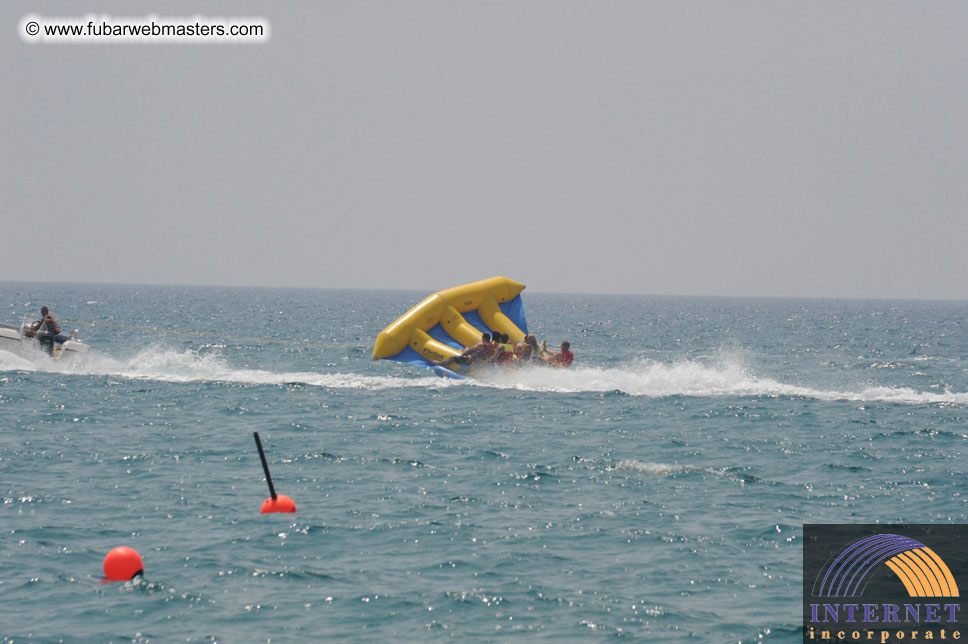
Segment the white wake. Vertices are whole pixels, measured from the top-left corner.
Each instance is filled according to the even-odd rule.
[[[32,356],[29,360],[7,352],[0,351],[0,371],[33,371],[52,372],[76,375],[99,376],[178,383],[201,382],[220,382],[259,385],[280,385],[299,384],[318,387],[374,390],[407,387],[422,387],[439,386],[440,379],[430,374],[422,378],[404,378],[389,376],[369,376],[352,373],[330,371],[324,372],[306,371],[288,372],[237,368],[218,353],[201,353],[191,350],[176,351],[153,345],[126,359],[119,359],[93,351],[80,360],[58,361],[40,355]]]
[[[708,363],[694,360],[673,362],[641,361],[609,367],[578,366],[565,370],[538,367],[484,373],[478,380],[457,381],[439,378],[430,372],[408,367],[408,377],[389,375],[368,375],[338,370],[285,372],[234,367],[223,355],[188,350],[178,351],[153,345],[126,359],[116,358],[93,351],[81,362],[59,362],[38,354],[28,359],[0,350],[0,371],[38,371],[182,383],[203,381],[264,385],[298,384],[326,388],[382,390],[400,388],[437,388],[476,386],[553,393],[619,393],[638,397],[661,398],[676,396],[699,397],[731,397],[806,398],[824,401],[885,402],[904,404],[949,404],[968,405],[968,392],[920,391],[907,387],[865,386],[854,389],[827,389],[783,382],[758,375],[740,359],[725,357]],[[387,371],[397,370],[399,365],[379,364]]]
[[[758,376],[739,359],[724,358],[711,363],[688,360],[670,363],[646,361],[612,367],[577,366],[567,370],[535,368],[513,372],[487,374],[482,381],[490,385],[524,390],[568,393],[591,392],[619,392],[627,395],[660,398],[675,396],[706,397],[799,397],[824,401],[887,402],[906,404],[968,404],[968,392],[932,391],[925,392],[905,387],[866,386],[851,390],[832,390],[781,382],[771,378]]]

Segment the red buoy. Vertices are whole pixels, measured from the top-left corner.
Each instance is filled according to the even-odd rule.
[[[143,562],[138,552],[131,548],[127,547],[117,547],[110,551],[106,556],[103,563],[103,568],[105,576],[109,581],[127,581],[131,579],[135,576],[143,573]]]
[[[258,432],[254,432],[254,437],[271,496],[263,504],[259,513],[273,513],[277,512],[288,513],[297,513],[295,502],[289,497],[284,495],[277,495],[274,487]]]
[[[289,497],[285,495],[278,495],[274,498],[267,498],[262,505],[260,513],[274,513],[278,512],[285,513],[296,513],[297,509],[293,500]]]

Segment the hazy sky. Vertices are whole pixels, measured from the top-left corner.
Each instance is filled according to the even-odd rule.
[[[535,291],[968,299],[968,2],[592,1],[206,2],[3,2],[0,47],[0,247],[2,280],[434,289],[502,273]],[[124,16],[262,16],[272,24],[271,42],[264,45],[29,45],[16,30],[23,15],[78,16],[93,12]]]

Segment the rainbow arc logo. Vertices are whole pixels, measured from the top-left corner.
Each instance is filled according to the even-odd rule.
[[[871,577],[881,565],[886,565],[899,579],[911,597],[959,597],[959,591],[953,576],[948,567],[936,553],[915,539],[895,534],[878,534],[855,541],[838,553],[827,566],[822,569],[814,585],[813,592],[814,597],[857,597],[862,595]]]

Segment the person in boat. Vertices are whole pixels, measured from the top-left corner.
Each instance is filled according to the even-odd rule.
[[[447,366],[455,362],[463,366],[469,365],[478,361],[484,361],[492,359],[495,353],[496,345],[491,342],[491,337],[490,333],[483,333],[481,342],[473,346],[466,349],[461,353],[457,355],[449,357],[444,360],[433,362],[437,366]]]
[[[69,338],[61,334],[61,330],[55,318],[50,314],[47,306],[42,306],[40,311],[41,313],[41,320],[34,322],[26,332],[27,337],[35,337],[48,354],[53,355],[54,342],[62,343],[68,340]]]
[[[505,349],[508,353],[513,355],[514,349],[514,345],[511,344],[509,336],[505,333],[502,332],[502,343]]]
[[[532,352],[531,346],[527,343],[527,336],[515,345],[514,350],[514,357],[517,362],[522,363],[530,361]]]
[[[533,333],[526,336],[525,340],[530,348],[530,360],[534,363],[538,363],[541,359],[541,349],[537,342],[536,336]]]
[[[566,368],[570,367],[574,360],[574,356],[570,349],[570,343],[567,341],[563,341],[560,346],[560,351],[552,353],[550,353],[550,358],[547,358],[548,363],[553,367]],[[541,348],[543,353],[547,352],[546,342],[542,342]]]
[[[495,332],[495,336],[499,336],[498,343],[498,350],[495,356],[495,363],[507,366],[510,364],[514,357],[514,348],[509,342],[509,336],[501,332]]]
[[[541,351],[534,334],[529,334],[523,338],[515,347],[515,358],[521,363],[535,362],[541,360]]]

